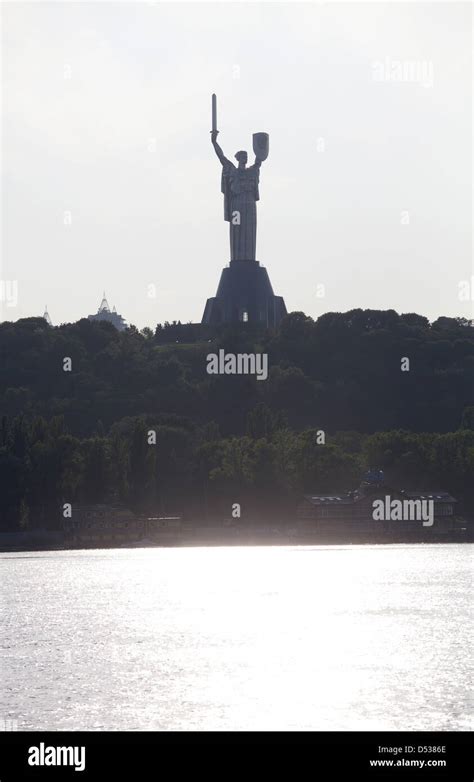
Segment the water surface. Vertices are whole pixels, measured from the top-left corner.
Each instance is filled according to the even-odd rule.
[[[1,713],[4,719],[17,719],[19,729],[134,729],[167,730],[176,729],[459,730],[468,728],[469,646],[468,629],[471,600],[471,545],[420,545],[132,549],[0,554],[3,600]]]

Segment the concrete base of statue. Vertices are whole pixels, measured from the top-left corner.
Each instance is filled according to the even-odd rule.
[[[267,271],[258,261],[231,261],[229,266],[223,269],[216,296],[208,299],[205,308],[202,320],[203,324],[214,325],[243,322],[255,323],[270,328],[276,328],[287,312],[283,298],[274,294]]]

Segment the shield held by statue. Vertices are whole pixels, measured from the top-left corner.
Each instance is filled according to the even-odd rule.
[[[253,150],[256,156],[259,160],[264,161],[268,157],[269,149],[269,134],[260,132],[261,133],[253,133]]]

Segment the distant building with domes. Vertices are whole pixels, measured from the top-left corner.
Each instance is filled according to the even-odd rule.
[[[53,325],[49,314],[48,312],[47,305],[45,305],[45,310],[43,316],[44,319],[49,326],[51,326]]]
[[[122,316],[116,312],[115,305],[111,311],[104,292],[102,300],[96,314],[87,316],[89,320],[98,321],[109,321],[117,330],[122,331],[127,328],[126,322]]]

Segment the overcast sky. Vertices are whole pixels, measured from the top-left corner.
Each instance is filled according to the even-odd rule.
[[[200,321],[207,297],[215,295],[220,274],[229,259],[228,224],[224,222],[219,163],[210,144],[210,95],[217,92],[219,140],[228,158],[239,149],[252,150],[252,132],[264,131],[270,134],[270,156],[262,166],[257,235],[257,258],[268,270],[275,294],[284,296],[288,310],[302,310],[312,316],[359,307],[417,312],[433,319],[440,315],[473,317],[473,291],[465,292],[472,275],[472,10],[469,3],[349,3],[73,3],[3,4],[3,228],[2,299],[7,298],[7,282],[18,281],[18,301],[2,301],[0,317],[11,320],[42,313],[46,303],[54,324],[72,321],[97,311],[104,288],[110,304],[139,328],[167,320]]]

